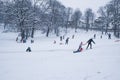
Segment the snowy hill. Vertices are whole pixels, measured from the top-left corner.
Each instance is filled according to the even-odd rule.
[[[39,36],[38,32],[36,33],[35,37],[35,41],[32,45],[29,40],[28,42],[24,44],[25,43],[17,43],[15,40],[17,33],[0,33],[0,80],[120,80],[120,74],[119,70],[120,66],[120,42],[115,42],[116,38],[108,39],[107,35],[103,35],[103,37],[101,40],[100,37],[101,33],[99,32],[92,31],[90,32],[80,31],[77,33],[70,32],[67,36],[66,34],[65,38],[70,37],[69,44],[65,46],[65,39],[61,42],[60,41],[58,37],[51,37],[47,38],[43,36]],[[93,49],[90,49],[86,50],[87,45],[83,46],[83,51],[79,53],[73,53],[73,51],[77,49],[82,40],[85,44],[87,40],[92,37],[95,32],[97,36],[94,40],[96,44],[93,44]],[[32,50],[32,52],[25,52],[25,51],[28,46],[30,46]],[[73,34],[76,34],[74,39],[70,39]],[[54,40],[56,40],[56,44],[52,44]],[[64,43],[61,45],[59,44]]]

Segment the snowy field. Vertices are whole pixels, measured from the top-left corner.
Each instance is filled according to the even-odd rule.
[[[120,42],[115,42],[116,38],[113,38],[109,40],[107,36],[103,34],[103,38],[101,40],[100,37],[101,33],[93,31],[91,31],[87,33],[84,31],[79,31],[79,32],[75,34],[75,38],[71,40],[71,36],[75,33],[71,32],[67,35],[64,37],[70,37],[69,44],[65,46],[65,41],[66,40],[62,41],[63,45],[60,45],[59,37],[51,37],[47,38],[40,34],[41,33],[36,33],[35,37],[35,41],[32,45],[29,40],[25,44],[23,43],[18,43],[15,41],[17,34],[18,33],[4,33],[0,32],[0,80],[120,80]],[[85,44],[87,40],[92,37],[95,32],[97,36],[94,40],[96,44],[93,44],[93,49],[91,49],[85,50],[85,49],[87,45],[83,46],[84,50],[80,53],[73,53],[73,51],[77,49],[82,40]],[[32,50],[32,52],[25,52],[25,51],[28,46],[30,46]],[[52,44],[55,39],[57,42],[56,44]]]

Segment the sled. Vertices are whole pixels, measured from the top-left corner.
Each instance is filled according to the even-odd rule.
[[[72,52],[75,53],[82,52],[83,50],[83,48],[80,48],[80,50],[74,51]]]
[[[120,42],[120,40],[115,40],[115,42]]]

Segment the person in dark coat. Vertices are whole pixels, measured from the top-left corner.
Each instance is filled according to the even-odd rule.
[[[26,52],[31,52],[31,48],[29,46],[26,50]]]
[[[65,44],[68,44],[69,38],[69,36],[66,40]]]
[[[55,39],[53,43],[56,44],[56,40]]]
[[[102,35],[100,37],[102,40]]]
[[[86,49],[88,49],[89,45],[91,50],[92,48],[92,41],[95,45],[95,43],[92,38],[87,41],[88,44]]]
[[[34,43],[34,40],[31,40],[31,43]]]
[[[72,39],[74,39],[74,35],[72,35]]]
[[[60,41],[62,41],[62,36],[60,36]]]
[[[18,36],[16,39],[16,42],[18,42]]]
[[[94,39],[96,39],[96,34],[94,34]]]
[[[108,37],[108,39],[111,39],[111,34],[109,32]]]
[[[23,42],[24,43],[26,43],[26,39],[24,37]]]

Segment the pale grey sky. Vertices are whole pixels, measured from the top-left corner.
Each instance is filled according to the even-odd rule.
[[[84,12],[86,8],[90,8],[93,9],[93,12],[97,13],[97,11],[99,8],[99,7],[103,6],[109,2],[110,1],[112,0],[57,0],[59,1],[64,5],[67,7],[72,7],[74,9],[78,8],[83,12]]]

